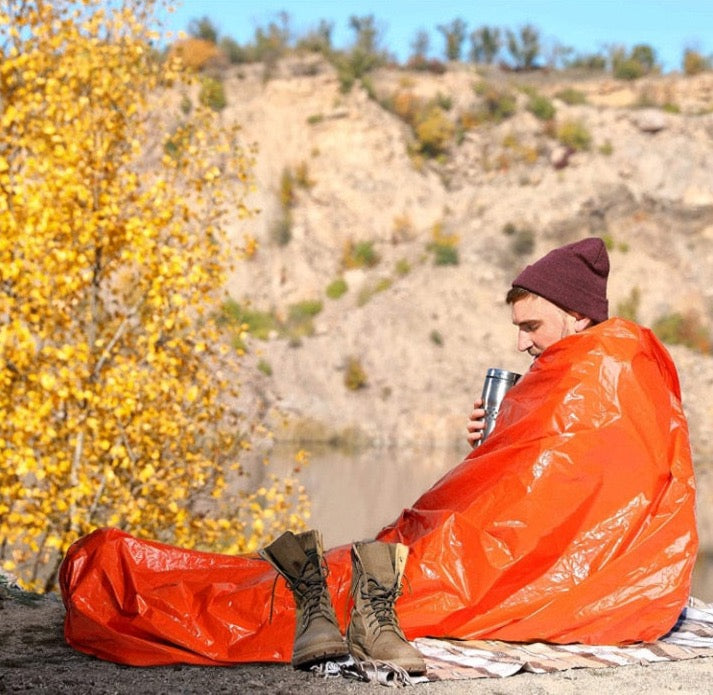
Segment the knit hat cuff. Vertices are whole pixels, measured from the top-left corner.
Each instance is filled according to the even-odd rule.
[[[597,324],[608,318],[608,301],[606,295],[606,286],[609,270],[609,262],[607,250],[600,238],[589,238],[554,250],[533,264],[526,267],[512,283],[542,297],[568,311],[575,311],[589,317]]]

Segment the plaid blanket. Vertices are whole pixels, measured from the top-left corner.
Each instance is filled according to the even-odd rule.
[[[688,659],[703,656],[713,656],[713,604],[705,604],[692,598],[674,628],[658,641],[651,643],[639,643],[623,646],[590,645],[574,644],[560,645],[544,643],[516,643],[488,640],[467,641],[420,638],[412,642],[426,658],[427,674],[424,680],[432,681],[511,676],[519,672],[546,673],[576,668],[600,668]]]
[[[492,640],[449,640],[429,638],[418,638],[411,643],[424,655],[427,666],[427,675],[415,677],[387,662],[373,661],[359,662],[348,656],[338,661],[323,662],[312,667],[313,672],[322,677],[342,677],[394,687],[404,686],[433,681],[462,680],[480,678],[502,678],[522,672],[537,673],[549,673],[577,668],[603,668],[637,664],[642,665],[656,662],[684,660],[704,656],[713,656],[713,605],[691,598],[676,624],[668,634],[653,643],[636,643],[623,646],[570,644],[562,645],[541,642],[517,643]]]

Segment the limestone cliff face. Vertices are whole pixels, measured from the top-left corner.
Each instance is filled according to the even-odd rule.
[[[371,77],[371,95],[360,86],[343,95],[333,68],[310,57],[283,61],[273,78],[265,82],[257,65],[226,72],[228,106],[221,117],[241,122],[246,140],[257,142],[256,190],[251,203],[262,212],[247,222],[234,225],[236,236],[250,230],[261,243],[255,259],[239,265],[227,288],[233,299],[286,317],[291,305],[306,300],[322,300],[324,309],[313,318],[313,336],[251,341],[254,356],[270,366],[273,374],[252,384],[279,437],[400,443],[449,444],[462,440],[467,415],[488,366],[525,370],[529,360],[517,354],[504,293],[519,268],[553,247],[590,234],[605,237],[611,252],[610,306],[613,314],[626,313],[649,327],[665,316],[690,314],[692,325],[713,334],[713,75],[659,77],[626,84],[609,78],[544,75],[479,74],[473,67],[453,66],[442,76],[387,69]],[[680,371],[702,494],[710,501],[713,404],[713,357],[685,347],[670,347]],[[413,100],[435,99],[456,128],[447,152],[435,159],[414,157],[414,131],[388,107],[400,93]],[[483,105],[483,84],[509,90],[516,102],[514,114],[499,123],[475,119]],[[280,181],[285,169],[299,174],[290,224],[281,226]],[[349,243],[367,242],[380,259],[375,265],[345,270],[343,260]],[[559,126],[573,122],[590,136],[588,150],[563,146],[556,136]],[[456,245],[458,264],[436,265],[431,249],[435,231]],[[550,99],[557,110],[552,122],[541,121],[527,109],[533,89]],[[355,391],[344,386],[350,358],[362,367],[366,384]],[[345,279],[349,290],[337,300],[326,297],[326,287],[337,277]],[[581,94],[583,103],[569,105],[560,98],[566,89]]]

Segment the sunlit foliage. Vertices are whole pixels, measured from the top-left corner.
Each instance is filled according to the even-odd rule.
[[[211,319],[221,299],[230,262],[241,250],[230,247],[225,231],[228,219],[250,214],[244,199],[251,185],[252,149],[241,142],[239,128],[222,125],[214,112],[200,103],[188,113],[180,108],[182,94],[198,86],[186,84],[177,61],[160,61],[152,47],[158,37],[151,31],[154,3],[138,0],[110,3],[97,0],[0,0],[0,311],[0,562],[32,588],[52,589],[62,554],[76,538],[102,525],[116,526],[136,534],[190,547],[236,552],[251,551],[282,527],[298,528],[306,500],[294,480],[271,478],[266,472],[255,486],[231,484],[240,477],[239,453],[250,447],[251,424],[243,420],[237,405],[237,358]],[[256,246],[249,239],[242,254],[253,253]]]

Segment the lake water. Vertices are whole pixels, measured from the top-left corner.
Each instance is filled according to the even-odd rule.
[[[464,440],[462,447],[425,449],[383,448],[363,449],[353,452],[346,452],[336,448],[319,445],[303,446],[310,452],[310,463],[304,467],[299,475],[311,499],[311,515],[309,526],[322,532],[326,548],[372,537],[383,527],[396,519],[403,508],[411,506],[421,494],[464,458],[469,448]],[[692,595],[708,602],[713,602],[713,553],[702,553],[695,568]],[[273,472],[285,474],[291,468],[298,446],[289,444],[277,444],[270,456]]]

